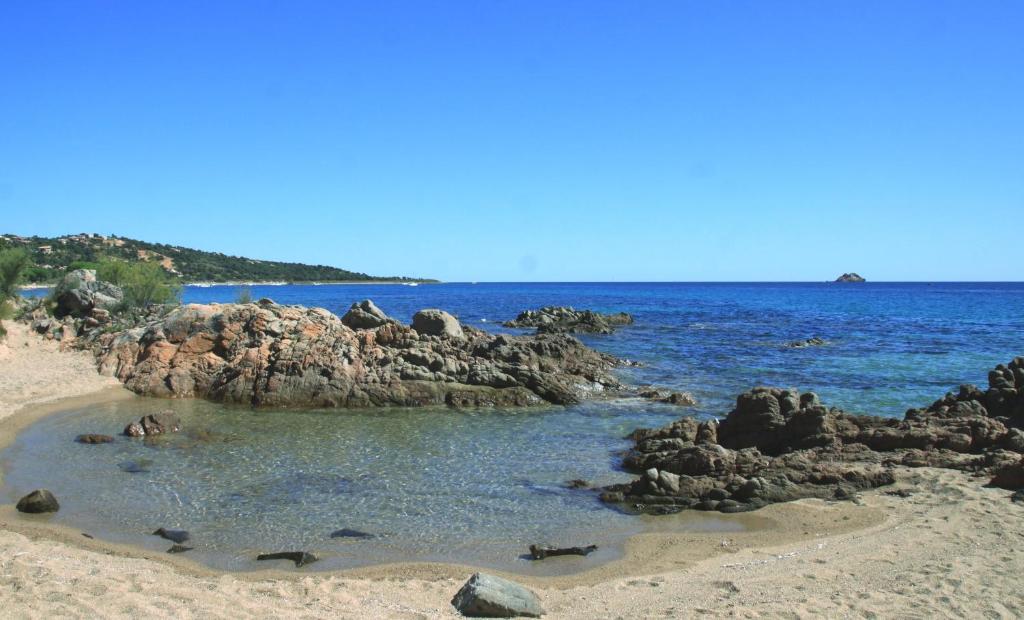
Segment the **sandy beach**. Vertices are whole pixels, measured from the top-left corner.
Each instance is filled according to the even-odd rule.
[[[750,617],[1020,617],[1024,612],[1018,577],[1024,569],[1024,505],[1008,501],[1011,492],[983,487],[984,481],[956,471],[925,468],[900,472],[898,485],[863,494],[857,502],[802,501],[773,506],[735,518],[747,520],[748,530],[737,534],[648,533],[629,540],[623,558],[584,573],[552,578],[510,577],[536,591],[550,618],[637,618],[711,616]],[[218,573],[184,559],[106,544],[65,528],[48,525],[46,518],[20,515],[9,505],[0,508],[0,593],[7,617],[291,617],[414,618],[458,617],[448,601],[473,571],[472,567],[427,564],[382,566],[339,573],[294,572]],[[7,323],[11,335],[0,349],[0,445],[8,443],[19,428],[75,399],[133,398],[114,381],[98,375],[88,354],[66,351],[27,332],[24,326]],[[910,491],[908,498],[890,494],[896,488]]]

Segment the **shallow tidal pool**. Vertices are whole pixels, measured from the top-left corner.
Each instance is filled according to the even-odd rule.
[[[681,415],[680,409],[632,401],[592,402],[576,406],[510,410],[395,409],[306,411],[254,410],[199,401],[163,401],[137,398],[71,409],[45,417],[23,431],[0,454],[5,499],[12,503],[33,488],[49,488],[59,498],[62,510],[47,519],[105,540],[165,552],[172,543],[150,534],[159,527],[190,531],[188,559],[225,570],[291,569],[288,561],[255,562],[256,554],[301,549],[317,554],[321,561],[301,570],[335,569],[393,562],[441,561],[541,575],[581,571],[619,556],[624,539],[649,527],[650,518],[625,515],[599,502],[595,491],[566,489],[567,480],[584,479],[599,487],[631,478],[617,469],[620,451],[629,447],[624,436],[638,426],[659,426]],[[149,440],[133,439],[117,435],[129,421],[170,408],[182,418],[182,432]],[[735,531],[741,521],[727,516],[690,513],[659,520],[657,527],[694,531]],[[599,550],[587,558],[563,557],[534,562],[524,555],[532,543],[560,546],[599,545]],[[73,439],[84,432],[116,435],[113,444],[83,445]],[[371,534],[371,538],[330,538],[331,533],[344,527]]]

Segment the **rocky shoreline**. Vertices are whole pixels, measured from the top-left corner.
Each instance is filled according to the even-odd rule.
[[[605,488],[600,498],[631,511],[664,514],[688,508],[732,512],[753,510],[769,504],[805,498],[852,499],[861,490],[892,484],[896,467],[937,467],[967,471],[987,478],[992,485],[1013,490],[1024,487],[1024,356],[991,370],[986,392],[967,384],[925,408],[909,410],[903,420],[853,415],[823,405],[815,394],[777,388],[756,388],[738,396],[735,407],[721,422],[685,417],[661,429],[639,429],[630,436],[636,444],[622,461],[624,470],[643,474],[638,480]]]
[[[55,319],[39,308],[28,314],[33,330],[94,354],[101,374],[115,377],[136,394],[167,398],[196,398],[261,407],[494,406],[565,405],[623,387],[610,371],[620,362],[563,334],[495,335],[465,325],[443,310],[427,309],[417,312],[408,325],[389,317],[368,299],[354,304],[342,318],[324,309],[279,305],[266,298],[254,303],[183,305],[141,316],[110,312],[120,299],[117,288],[97,281],[93,272],[81,271],[70,274],[55,294]]]

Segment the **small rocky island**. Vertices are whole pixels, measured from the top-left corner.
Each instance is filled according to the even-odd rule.
[[[630,314],[622,312],[610,314],[601,313],[590,310],[576,310],[571,307],[555,306],[547,306],[536,310],[527,310],[522,312],[513,320],[503,323],[504,327],[517,328],[536,328],[538,334],[551,333],[567,333],[612,334],[617,327],[632,324],[634,320]]]
[[[845,273],[838,277],[834,282],[841,283],[861,283],[866,281],[865,278],[854,272]]]
[[[795,389],[757,388],[739,395],[734,409],[720,422],[685,417],[661,429],[638,429],[631,436],[636,445],[623,461],[623,468],[643,475],[637,481],[605,488],[601,499],[640,512],[666,513],[688,508],[736,512],[756,509],[768,504],[810,497],[843,499],[851,497],[858,491],[893,483],[895,467],[937,467],[963,470],[986,476],[995,487],[1024,490],[1024,357],[1018,357],[1006,365],[999,365],[989,373],[989,388],[985,391],[968,384],[923,409],[909,409],[903,420],[851,414],[823,405],[814,393],[801,393]]]
[[[268,299],[247,303],[175,306],[132,321],[113,317],[108,308],[119,292],[97,282],[94,273],[70,273],[59,293],[55,320],[39,310],[32,323],[38,333],[60,334],[61,339],[94,353],[101,373],[117,377],[127,388],[141,395],[172,398],[197,397],[219,402],[275,407],[447,406],[522,406],[548,403],[567,404],[622,386],[609,372],[619,361],[589,348],[571,336],[559,334],[520,336],[494,335],[462,324],[447,312],[430,308],[415,313],[409,326],[393,319],[367,300],[354,304],[342,318],[322,308],[279,305]]]

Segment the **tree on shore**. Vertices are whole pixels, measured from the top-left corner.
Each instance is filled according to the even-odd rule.
[[[12,249],[0,252],[0,339],[5,338],[7,333],[1,321],[13,318],[15,307],[14,303],[19,294],[18,286],[26,270],[31,265],[31,260],[27,252],[21,249]]]

